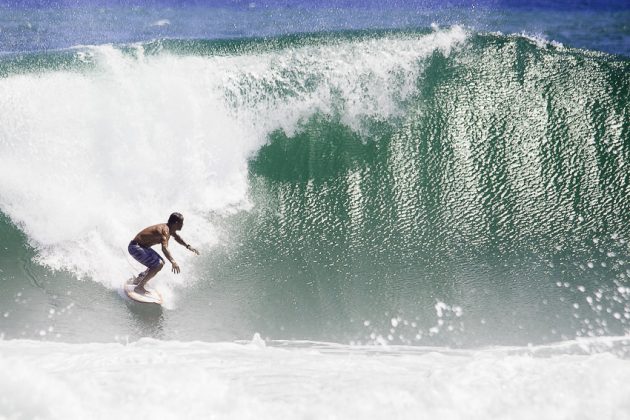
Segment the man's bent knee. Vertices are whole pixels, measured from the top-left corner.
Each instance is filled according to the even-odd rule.
[[[149,270],[156,273],[160,271],[163,267],[164,266],[164,262],[160,260],[158,263],[151,267],[150,268]]]

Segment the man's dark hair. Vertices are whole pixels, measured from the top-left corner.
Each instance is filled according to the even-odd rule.
[[[183,218],[182,214],[175,212],[169,216],[169,218],[167,224],[173,224],[177,222],[183,222]]]

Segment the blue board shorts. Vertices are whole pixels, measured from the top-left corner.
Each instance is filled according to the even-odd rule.
[[[137,242],[131,241],[128,246],[128,252],[139,262],[149,268],[153,268],[157,266],[164,261],[160,255],[154,250],[148,247],[144,247],[140,245]]]

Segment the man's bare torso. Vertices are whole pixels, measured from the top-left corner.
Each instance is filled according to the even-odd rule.
[[[141,231],[134,237],[133,241],[144,247],[150,247],[155,245],[160,244],[168,243],[170,236],[170,231],[167,224],[158,224],[146,228]]]

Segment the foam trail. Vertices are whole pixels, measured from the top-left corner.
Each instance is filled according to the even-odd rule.
[[[326,113],[340,111],[344,123],[359,129],[364,116],[387,117],[398,112],[397,104],[412,92],[424,57],[439,49],[445,54],[466,39],[466,32],[458,27],[421,36],[361,40],[335,45],[308,45],[263,53],[226,56],[180,56],[163,53],[146,57],[141,44],[130,54],[108,45],[77,49],[77,59],[94,63],[94,71],[39,71],[0,78],[0,209],[19,225],[37,251],[37,261],[55,270],[68,270],[80,278],[89,277],[112,289],[131,271],[120,257],[132,235],[149,223],[163,222],[171,211],[180,211],[187,217],[182,236],[206,252],[220,240],[207,214],[248,208],[247,159],[265,142],[270,131],[280,128],[292,133],[303,119],[318,111]],[[191,270],[179,277],[160,275],[164,294],[172,285],[192,279]],[[186,271],[193,259],[179,248],[174,253]]]

